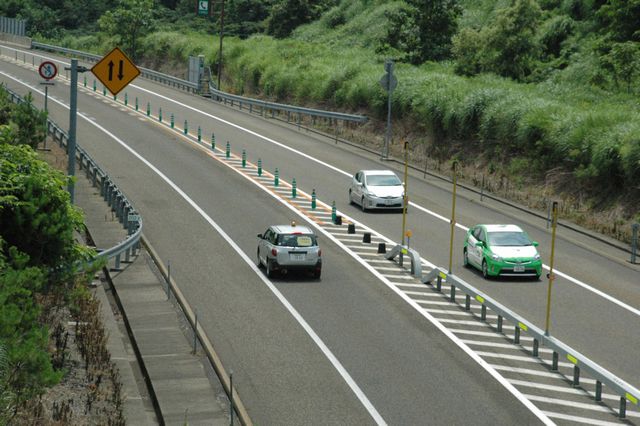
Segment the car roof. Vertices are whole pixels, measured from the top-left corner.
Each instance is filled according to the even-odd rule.
[[[490,233],[493,232],[524,232],[519,226],[511,224],[485,224],[483,225],[479,225],[484,227],[486,231]]]
[[[300,225],[290,226],[292,225],[274,225],[271,227],[277,234],[289,234],[296,233],[311,234],[315,234],[309,227]]]
[[[395,175],[395,172],[394,172],[390,170],[361,170],[362,173],[366,175]]]

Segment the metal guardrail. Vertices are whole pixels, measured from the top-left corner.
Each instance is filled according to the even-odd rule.
[[[141,71],[141,75],[146,78],[174,87],[196,93],[199,88],[197,84],[152,70],[141,67],[136,67]],[[48,51],[55,53],[60,53],[78,58],[88,62],[94,63],[102,59],[102,56],[71,49],[45,44],[33,41],[32,44],[32,48]]]
[[[254,107],[260,108],[261,115],[265,116],[269,110],[273,116],[275,112],[286,114],[290,122],[291,113],[297,115],[299,122],[302,115],[309,116],[313,119],[318,118],[350,122],[363,123],[369,119],[365,116],[341,113],[301,107],[254,99],[231,94],[218,90],[209,83],[209,91],[211,95],[211,99],[225,103],[230,102],[232,107],[237,102],[242,107],[246,104],[252,113]],[[199,86],[195,83],[138,66],[143,77],[175,87],[195,93],[198,92]],[[32,48],[74,56],[89,62],[96,62],[103,58],[101,56],[79,51],[41,43],[33,41]]]
[[[228,100],[232,107],[236,101],[241,110],[245,104],[248,106],[250,114],[255,106],[260,109],[260,115],[265,116],[270,110],[272,118],[277,110],[279,115],[281,111],[287,115],[287,121],[291,121],[291,114],[296,114],[299,123],[302,115],[310,116],[312,119],[319,118],[344,121],[348,122],[363,123],[369,119],[365,116],[348,114],[300,107],[283,104],[244,97],[223,92],[215,88],[210,84],[209,89],[212,100],[220,101],[226,104]]]
[[[120,269],[121,258],[124,253],[126,263],[130,260],[130,256],[135,256],[142,233],[142,219],[130,202],[110,178],[81,147],[77,145],[76,154],[80,170],[84,169],[87,177],[92,183],[94,187],[99,187],[101,195],[114,212],[119,221],[127,231],[128,236],[118,244],[108,249],[101,251],[93,260],[105,259],[107,261],[115,257],[115,269]],[[67,147],[68,137],[67,133],[52,121],[47,119],[47,132],[62,147]],[[10,89],[5,87],[13,103],[22,103],[25,99]]]
[[[614,390],[616,394],[620,396],[619,411],[619,418],[625,418],[627,400],[637,405],[640,398],[640,390],[616,376],[577,351],[548,334],[530,322],[489,297],[453,274],[448,274],[443,268],[435,268],[428,274],[424,276],[421,281],[426,284],[436,280],[436,290],[441,292],[443,279],[450,285],[450,294],[449,299],[454,303],[456,299],[456,290],[460,289],[465,295],[465,310],[470,311],[471,299],[481,305],[481,319],[486,321],[488,307],[497,315],[497,331],[502,332],[504,319],[510,321],[514,326],[514,344],[520,344],[520,332],[525,332],[533,338],[532,356],[537,357],[540,344],[553,350],[551,369],[558,370],[558,361],[561,356],[566,359],[574,365],[573,380],[573,385],[578,386],[580,382],[580,375],[582,371],[589,373],[596,381],[595,401],[602,401],[602,386],[605,385]]]

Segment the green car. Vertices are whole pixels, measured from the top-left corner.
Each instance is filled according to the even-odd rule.
[[[480,224],[470,228],[467,232],[463,252],[465,267],[472,266],[480,270],[485,278],[501,276],[527,276],[539,279],[542,272],[542,261],[537,249],[538,243],[530,240],[527,234],[519,227],[515,225],[500,225]]]

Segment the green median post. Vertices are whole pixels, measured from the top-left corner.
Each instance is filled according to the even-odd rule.
[[[135,99],[135,110],[138,111],[139,109],[139,102],[137,96]]]
[[[113,96],[113,100],[116,101],[117,99],[117,95],[114,94]]]
[[[149,116],[150,116],[151,108],[150,110],[151,106],[150,108],[150,102],[147,103],[146,115]]]
[[[275,169],[274,178],[274,186],[277,187],[279,186],[279,172],[278,168]]]
[[[83,78],[83,86],[86,87],[87,85],[87,79],[86,74]]]
[[[159,111],[158,116],[159,122],[162,122],[163,118],[162,117],[162,108],[159,108]]]
[[[170,120],[170,125],[171,129],[173,129],[175,125],[174,115],[172,112]]]
[[[246,151],[247,150],[243,149],[242,154],[242,168],[245,168],[246,166]]]
[[[93,83],[93,91],[95,92],[97,89],[96,81],[94,78]]]
[[[184,125],[184,129],[183,131],[186,136],[188,133],[188,125],[187,120],[185,120]]]
[[[103,96],[106,96],[106,87],[103,86]]]
[[[258,176],[262,176],[262,161],[259,157],[258,162],[257,170]]]
[[[201,132],[201,128],[202,127],[198,126],[197,135],[198,142],[201,142],[201,136],[202,136]]]
[[[225,152],[225,156],[228,160],[230,157],[230,142],[228,141],[227,140]]]
[[[315,210],[317,205],[316,200],[316,194],[315,189],[312,189],[312,193],[311,206],[312,210]]]
[[[293,178],[292,183],[292,192],[291,194],[292,198],[296,198],[297,192],[297,187],[296,180],[297,179]]]
[[[128,106],[128,94],[129,93],[125,92],[124,102],[125,106]]]
[[[211,140],[211,149],[214,150],[215,150],[215,135],[212,131]]]
[[[334,200],[332,203],[332,214],[331,212],[332,218],[332,223],[335,223],[336,219],[337,212],[336,208],[336,204]]]

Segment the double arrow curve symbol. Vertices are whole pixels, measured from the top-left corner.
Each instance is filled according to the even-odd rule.
[[[123,71],[124,66],[124,62],[123,60],[119,60],[118,74],[117,76],[119,80],[122,80],[124,76]],[[108,75],[108,80],[111,81],[113,80],[113,73],[114,63],[115,62],[111,61],[108,64],[108,70],[109,68]]]

